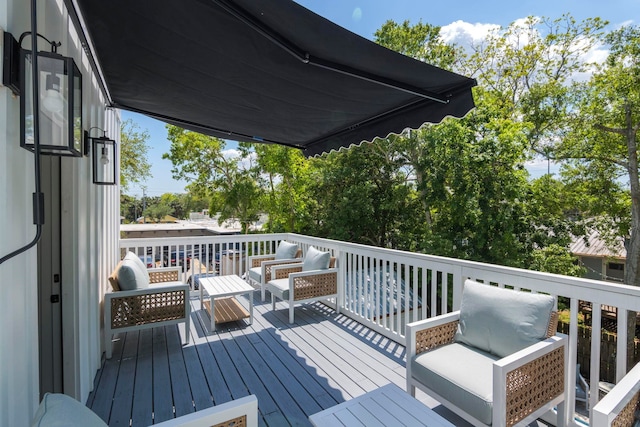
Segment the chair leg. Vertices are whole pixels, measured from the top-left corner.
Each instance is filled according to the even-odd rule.
[[[112,355],[112,335],[110,331],[105,331],[105,355],[106,359],[111,359]]]
[[[272,310],[274,310],[275,312],[276,306],[276,299],[273,293],[271,295],[272,306]]]
[[[265,300],[266,289],[265,288],[265,284],[261,284],[261,301],[264,302]]]
[[[293,304],[290,304],[289,307],[289,322],[290,324],[294,323],[294,308]]]
[[[415,397],[416,389],[416,387],[412,385],[410,385],[408,386],[409,390],[408,389],[409,393],[412,397]]]

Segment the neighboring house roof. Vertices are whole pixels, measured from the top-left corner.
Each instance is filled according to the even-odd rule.
[[[570,245],[569,249],[571,253],[577,256],[590,257],[615,258],[626,259],[626,250],[622,238],[619,238],[615,248],[610,248],[600,237],[599,231],[593,231],[586,239],[582,236],[577,237]]]

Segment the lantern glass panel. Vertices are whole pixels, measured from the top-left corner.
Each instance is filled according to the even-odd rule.
[[[69,156],[81,156],[83,147],[82,128],[82,95],[81,76],[73,60],[53,53],[39,52],[38,55],[40,147],[42,153]],[[30,51],[25,51],[22,63],[23,77],[22,86],[24,91],[21,97],[23,130],[21,143],[23,147],[32,150],[34,149],[34,119],[32,75],[32,55]]]
[[[117,167],[116,162],[116,145],[115,141],[105,138],[92,138],[93,144],[92,148],[93,162],[93,181],[95,184],[108,185],[116,185],[116,180]]]

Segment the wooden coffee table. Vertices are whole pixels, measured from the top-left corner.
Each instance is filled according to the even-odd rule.
[[[210,315],[211,323],[211,330],[215,331],[216,328],[215,323],[224,323],[249,318],[249,324],[252,324],[253,316],[253,293],[255,289],[237,275],[225,275],[223,276],[207,277],[199,279],[200,286],[199,289],[201,306],[206,308]],[[249,301],[249,310],[248,312],[236,298],[237,296],[246,294]],[[203,288],[209,297],[209,301],[203,301]]]
[[[394,384],[389,384],[380,388],[312,415],[308,418],[315,427],[334,426],[378,426],[382,427],[391,426],[417,426],[440,427],[455,427],[454,425],[417,400]]]

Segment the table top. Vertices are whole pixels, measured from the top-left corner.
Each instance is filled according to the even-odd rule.
[[[254,288],[237,275],[222,275],[224,276],[219,276],[200,278],[199,280],[200,284],[207,292],[210,297],[217,297],[237,295],[254,291]]]
[[[325,426],[405,426],[456,427],[394,384],[389,384],[375,390],[312,415],[308,418],[315,427]]]

